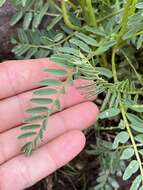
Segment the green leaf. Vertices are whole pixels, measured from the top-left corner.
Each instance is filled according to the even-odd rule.
[[[77,49],[76,49],[69,47],[63,47],[56,49],[60,52],[63,52],[65,55],[65,53],[70,54],[72,54],[78,57],[79,57],[79,55],[80,51]],[[70,57],[72,58],[71,55]],[[69,56],[69,55],[68,54],[68,56]],[[74,58],[74,57],[73,56],[73,58]]]
[[[101,112],[99,117],[100,119],[104,119],[114,117],[116,116],[120,113],[120,109],[116,108],[110,108],[108,109],[103,112]]]
[[[42,104],[50,104],[54,101],[52,99],[48,98],[35,98],[31,99],[32,102]]]
[[[81,49],[83,51],[87,53],[90,53],[91,51],[90,47],[85,43],[82,41],[75,38],[71,38],[73,39],[70,39],[70,43],[71,43],[75,45]]]
[[[30,156],[32,154],[33,144],[32,142],[28,142],[26,143],[22,146],[21,151],[27,155],[25,156]]]
[[[69,77],[68,78],[66,82],[68,85],[68,86],[72,86],[74,83],[74,81],[72,77],[73,76]]]
[[[64,38],[64,34],[63,33],[59,33],[54,37],[54,41],[57,42],[58,42]]]
[[[34,28],[38,28],[38,27],[40,24],[47,11],[49,7],[49,3],[45,3],[43,7],[40,11],[40,13],[35,16],[33,22],[33,26]]]
[[[143,133],[143,125],[136,125],[132,124],[130,125],[132,129],[133,129],[137,132]]]
[[[46,72],[48,72],[56,76],[66,76],[67,74],[66,70],[62,69],[61,69],[48,68],[43,70]]]
[[[142,157],[143,155],[143,149],[140,149],[139,152]]]
[[[31,137],[37,134],[35,133],[37,132],[28,132],[23,134],[19,136],[18,135],[18,139],[21,139]]]
[[[47,30],[51,30],[62,18],[62,16],[58,15],[60,16],[58,16],[53,19],[52,20],[48,25],[47,28]]]
[[[62,84],[60,80],[56,79],[49,78],[41,81],[40,80],[40,85],[45,86],[58,86]]]
[[[130,190],[138,190],[138,189],[140,186],[142,180],[141,175],[138,175],[133,182],[130,188]]]
[[[111,185],[114,189],[119,189],[119,185],[117,181],[113,178],[112,177],[108,177],[108,180]]]
[[[19,56],[21,56],[27,52],[30,48],[31,47],[26,45],[20,44],[18,46],[14,46],[16,47],[12,49],[12,53],[13,52]]]
[[[53,95],[57,93],[57,90],[55,89],[49,88],[47,89],[42,89],[34,91],[34,94],[37,95],[41,96],[44,95]]]
[[[135,136],[135,140],[138,142],[143,143],[143,134],[138,134],[140,135]],[[143,126],[142,127],[143,129]]]
[[[22,0],[22,5],[24,8],[27,2],[27,0]]]
[[[139,164],[138,164],[137,160],[132,160],[127,167],[123,175],[123,180],[128,180],[131,176],[137,172],[139,168]]]
[[[75,36],[86,43],[87,44],[93,46],[98,47],[98,45],[97,41],[93,38],[84,34],[85,33],[76,33]]]
[[[85,28],[87,31],[99,36],[105,37],[106,35],[105,30],[104,32],[101,28],[93,27],[86,26]]]
[[[6,1],[7,0],[0,0],[0,7],[2,7]]]
[[[126,114],[128,119],[132,124],[136,126],[141,125],[143,124],[143,120],[136,115],[134,114],[128,113]]]
[[[19,22],[23,16],[23,12],[21,11],[19,12],[17,12],[12,18],[10,23],[11,25],[12,26]]]
[[[29,59],[37,53],[38,49],[39,48],[30,48],[25,56],[26,59]]]
[[[123,160],[129,160],[134,154],[134,149],[130,148],[128,148],[124,150],[122,154],[120,159]]]
[[[118,133],[118,134],[115,138],[113,145],[113,149],[116,149],[119,145],[119,143],[125,144],[129,139],[129,137],[128,133],[123,131],[123,132]]]
[[[38,128],[42,125],[38,124],[31,124],[27,125],[23,125],[21,128],[21,130],[33,130]]]
[[[18,36],[20,42],[22,43],[18,43],[26,46],[28,46],[29,42],[28,34],[22,29],[18,29]],[[32,34],[33,34],[33,33],[32,32]],[[36,38],[36,40],[37,40],[37,39]]]
[[[130,108],[131,109],[137,112],[142,113],[143,113],[143,105],[134,105],[130,106]]]
[[[111,70],[108,69],[103,67],[96,67],[95,69],[98,71],[101,76],[104,76],[110,79],[111,77],[112,79],[112,74]]]
[[[143,9],[143,2],[138,3],[136,4],[136,8],[141,9]]]
[[[26,13],[24,18],[23,25],[24,30],[27,30],[29,27],[31,23],[33,16],[32,12],[27,12],[29,13]]]
[[[46,118],[46,116],[40,116],[42,115],[38,116],[34,116],[24,119],[24,123],[30,123],[34,121],[37,121],[42,120]]]
[[[101,42],[99,47],[94,53],[94,54],[99,55],[103,54],[105,52],[110,48],[114,46],[116,43],[116,41],[105,41]]]
[[[48,112],[49,109],[46,107],[32,107],[34,108],[30,108],[26,110],[27,113],[36,114],[43,113],[44,112]]]
[[[61,104],[59,99],[56,99],[54,103],[55,106],[58,111],[62,110],[61,109]]]
[[[143,113],[143,105],[141,104],[142,105],[136,104],[135,103],[135,102],[131,100],[125,100],[125,105],[132,110],[140,113]]]

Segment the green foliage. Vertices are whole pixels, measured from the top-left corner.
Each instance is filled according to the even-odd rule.
[[[6,1],[7,0],[0,0],[0,7],[2,7]]]
[[[81,78],[90,81],[90,83],[79,87],[88,89],[82,94],[88,98],[93,98],[98,97],[97,100],[100,104],[100,108],[101,112],[96,127],[92,129],[96,131],[96,145],[92,145],[88,153],[97,156],[100,163],[99,174],[95,188],[97,190],[106,190],[119,189],[119,184],[114,176],[123,176],[123,180],[133,179],[130,190],[142,189],[143,183],[143,169],[142,165],[143,151],[142,147],[143,143],[143,103],[142,99],[143,93],[143,68],[142,64],[143,34],[143,4],[141,0],[116,0],[78,1],[76,2],[63,0],[59,2],[52,0],[46,2],[43,0],[13,0],[14,5],[17,7],[17,14],[12,18],[11,25],[21,22],[21,27],[16,38],[11,40],[15,45],[13,52],[16,54],[17,58],[24,59],[44,57],[48,57],[57,64],[63,67],[63,69],[57,69],[45,68],[43,72],[48,72],[53,75],[66,78],[64,83],[57,79],[49,78],[39,82],[42,87],[34,92],[34,97],[31,101],[38,105],[27,110],[30,115],[24,122],[25,124],[21,127],[22,133],[18,138],[28,138],[29,142],[23,145],[22,150],[26,155],[30,155],[35,148],[41,143],[48,125],[48,120],[51,114],[62,109],[60,98],[66,91],[69,86],[73,84],[73,79]],[[43,26],[44,20],[50,20],[50,22]],[[1,6],[5,1],[0,1]]]

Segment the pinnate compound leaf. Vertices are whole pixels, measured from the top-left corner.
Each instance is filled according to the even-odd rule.
[[[139,164],[138,164],[137,160],[132,160],[127,167],[123,175],[123,180],[128,180],[131,176],[137,172],[139,168]]]
[[[134,149],[130,148],[128,148],[124,150],[122,154],[120,159],[123,160],[127,160],[131,158],[134,154]]]
[[[129,136],[127,132],[124,131],[119,133],[118,134],[115,138],[113,145],[113,149],[116,149],[119,145],[119,143],[125,144],[127,142],[129,138]]]

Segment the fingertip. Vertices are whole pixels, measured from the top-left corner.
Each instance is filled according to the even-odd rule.
[[[84,121],[87,123],[86,128],[88,125],[88,127],[92,125],[96,122],[97,118],[97,117],[99,114],[99,110],[96,104],[92,102],[89,101],[81,104],[80,103],[81,109],[80,107],[81,111],[82,115],[81,113],[82,118],[84,118]]]
[[[95,116],[96,114],[96,117],[99,113],[99,109],[97,105],[94,103],[89,101],[85,103],[87,104],[86,107],[87,105],[87,109],[88,107],[91,113],[91,115]]]
[[[77,147],[79,148],[77,154],[82,151],[85,146],[86,142],[86,138],[83,132],[78,130],[75,130],[71,131],[71,132],[75,139],[73,140],[75,140],[74,143],[77,143]]]

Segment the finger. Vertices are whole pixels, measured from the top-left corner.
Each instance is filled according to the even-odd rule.
[[[55,138],[65,132],[73,129],[80,130],[84,129],[94,124],[95,123],[98,112],[98,108],[97,107],[94,103],[90,102],[85,102],[67,109],[61,112],[57,113],[50,117],[48,124],[47,130],[45,132],[45,136],[42,143],[46,143],[54,138]],[[11,158],[20,153],[20,149],[23,143],[23,141],[17,140],[19,139],[15,138],[21,134],[20,126],[4,133],[0,135],[0,164],[1,164]]]
[[[61,67],[55,64],[54,64],[47,59],[35,59],[33,60],[29,60],[11,61],[7,61],[3,63],[0,64],[0,85],[1,89],[0,94],[0,99],[13,96],[16,94],[18,94],[38,87],[38,81],[39,81],[45,77],[52,76],[42,71],[45,67],[52,68],[61,68]]]
[[[30,100],[32,97],[33,91],[28,91],[30,92],[23,93],[13,97],[5,99],[0,102],[0,122],[1,120],[0,127],[0,132],[5,131],[16,126],[20,125],[24,118],[28,117],[27,116],[25,112],[26,109],[32,106],[30,102]],[[61,98],[61,103],[62,109],[69,107],[82,102],[87,101],[81,94],[86,89],[78,90],[76,88],[82,84],[87,83],[87,81],[81,80],[77,80],[74,82],[74,86],[69,88],[66,93],[66,95],[62,95]],[[50,98],[54,99],[55,97],[53,96]],[[34,104],[34,106],[37,106],[37,104]]]
[[[10,190],[12,189],[17,190],[21,190],[26,188],[34,184],[38,181],[52,173],[59,168],[65,165],[66,164],[76,156],[83,148],[85,144],[85,139],[84,134],[78,131],[72,131],[66,133],[54,140],[48,144],[40,148],[33,153],[31,157],[26,158],[23,154],[9,161],[0,167],[0,189],[5,190]]]

